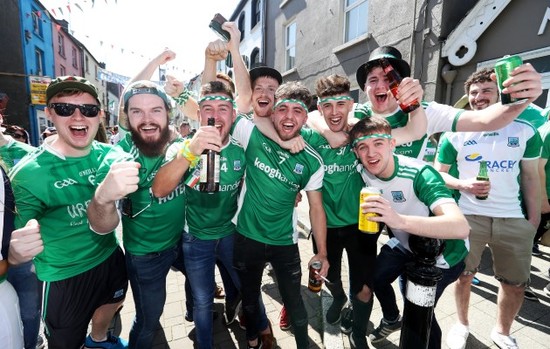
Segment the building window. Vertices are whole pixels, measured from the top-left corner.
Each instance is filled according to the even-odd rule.
[[[73,47],[72,50],[72,64],[74,68],[78,68],[78,57],[76,48]]]
[[[85,56],[85,72],[89,74],[89,57],[87,56]]]
[[[65,66],[61,65],[60,66],[60,76],[66,76],[66,70]]]
[[[32,11],[33,31],[33,33],[39,35],[41,38],[43,35],[42,23],[41,16],[41,12],[33,8]]]
[[[240,30],[241,34],[241,41],[244,39],[245,35],[245,14],[243,11],[240,16],[238,22],[238,29]]]
[[[58,34],[58,52],[60,56],[65,57],[65,52],[64,37],[62,34]]]
[[[344,9],[345,15],[345,42],[350,41],[366,33],[367,33],[368,15],[368,4],[367,0],[346,0]]]
[[[291,22],[286,28],[285,48],[286,58],[286,62],[285,67],[287,71],[295,67],[296,49],[296,22]]]
[[[44,74],[44,56],[43,52],[39,49],[35,49],[35,59],[36,75],[41,76],[45,75]]]
[[[261,20],[261,0],[253,0],[252,3],[252,7],[251,24],[251,28],[254,28],[256,24],[260,22]]]
[[[256,67],[259,63],[260,61],[259,48],[255,47],[253,50],[250,57],[251,64],[251,68],[252,68]]]

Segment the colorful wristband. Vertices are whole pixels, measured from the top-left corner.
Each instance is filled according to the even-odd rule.
[[[198,156],[192,153],[189,148],[190,140],[185,140],[180,150],[180,152],[181,156],[188,160],[190,163],[190,167],[194,167],[197,165],[200,160],[200,156]]]
[[[183,92],[178,95],[178,97],[174,98],[177,104],[183,107],[186,103],[191,95],[191,91],[185,88],[184,88]]]

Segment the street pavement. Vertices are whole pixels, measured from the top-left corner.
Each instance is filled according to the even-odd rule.
[[[543,288],[549,283],[550,248],[541,246],[543,256],[533,257],[532,268],[532,288],[539,298],[537,302],[525,300],[521,310],[512,327],[512,334],[517,338],[520,348],[550,348],[550,297],[544,293]],[[309,231],[308,204],[304,194],[304,201],[299,204],[297,211],[301,236],[299,244],[303,267],[302,284],[302,294],[309,316],[309,334],[311,342],[310,348],[325,348],[329,349],[350,348],[348,336],[340,333],[339,326],[330,326],[323,321],[325,312],[331,301],[330,293],[325,288],[319,293],[311,293],[307,287],[307,263],[313,254],[311,241],[306,238]],[[470,314],[470,334],[467,345],[468,349],[489,348],[496,348],[489,336],[495,322],[497,293],[498,285],[492,274],[490,253],[487,248],[483,257],[479,278],[482,283],[472,287]],[[169,348],[194,348],[194,324],[184,320],[185,308],[184,277],[179,273],[170,271],[167,281],[167,301],[160,321],[162,328],[157,333],[154,349]],[[268,317],[272,323],[275,336],[281,349],[296,348],[292,332],[279,330],[278,324],[282,301],[273,275],[266,270],[263,276],[262,294]],[[245,333],[236,322],[228,327],[224,326],[220,315],[214,322],[214,340],[215,348],[227,349],[236,348],[246,348]],[[446,348],[445,339],[447,333],[456,320],[456,313],[453,295],[453,284],[447,288],[434,311],[443,332],[443,348]],[[118,328],[122,337],[126,339],[135,313],[130,289],[121,314],[121,328]],[[386,340],[370,346],[376,348],[399,348],[400,331],[390,335]],[[382,316],[379,304],[376,299],[368,330],[369,334],[378,324]],[[342,265],[342,279],[347,290],[348,278],[347,265]],[[223,300],[215,300],[215,310],[222,315],[223,309]],[[401,310],[403,304],[396,283],[393,283]],[[379,240],[379,248],[388,240],[383,234]],[[217,284],[222,285],[220,276],[216,275]]]

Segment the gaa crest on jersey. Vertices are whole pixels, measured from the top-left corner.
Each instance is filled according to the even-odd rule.
[[[293,172],[301,175],[303,172],[304,166],[300,164],[296,164]]]
[[[240,171],[241,169],[241,161],[239,160],[235,160],[233,166],[234,171]]]
[[[507,146],[512,148],[519,147],[519,137],[508,137],[508,142]]]
[[[404,196],[402,191],[391,191],[391,194],[394,202],[401,203],[406,201],[405,197]]]

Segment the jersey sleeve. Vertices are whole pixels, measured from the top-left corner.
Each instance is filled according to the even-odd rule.
[[[243,147],[246,150],[253,130],[255,127],[254,123],[247,118],[245,114],[238,114],[237,118],[232,127],[231,134]]]
[[[440,140],[437,153],[437,159],[441,164],[450,165],[456,162],[457,157],[458,153],[456,149],[451,142],[449,138],[451,135],[446,133]]]
[[[353,111],[353,116],[358,119],[363,119],[372,116],[372,112],[369,105],[367,104],[361,104],[357,103],[359,104],[355,104],[355,107]]]
[[[433,213],[434,208],[444,203],[455,203],[455,202],[450,191],[446,186],[442,176],[431,166],[427,165],[419,172],[414,181],[414,189],[416,194],[420,201],[421,201],[429,207]]]
[[[545,159],[549,159],[550,157],[550,123],[547,122],[547,123],[540,128],[539,129],[539,134],[541,135],[542,143],[542,147],[541,158]]]
[[[162,166],[163,166],[168,163],[176,157],[183,144],[183,140],[179,141],[177,141],[170,145],[167,150],[163,161],[161,165]]]
[[[324,175],[324,166],[320,166],[320,168],[315,171],[304,188],[303,190],[306,191],[314,191],[321,190],[322,188],[323,181]]]
[[[522,160],[526,160],[539,158],[541,154],[542,142],[541,138],[539,133],[535,131],[532,137],[529,138],[526,145],[526,149],[523,156]]]
[[[454,107],[437,103],[435,102],[430,102],[425,110],[427,118],[427,135],[430,136],[436,133],[442,132],[446,132],[450,131],[455,132],[457,123],[460,116],[464,111],[463,109],[454,108]]]

